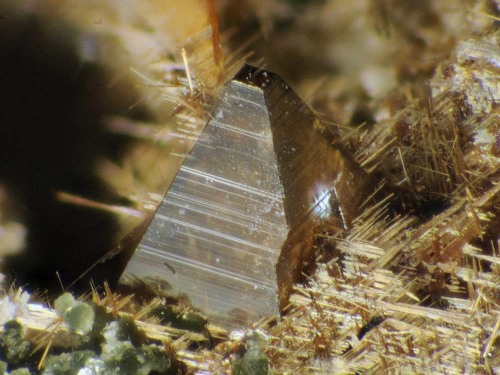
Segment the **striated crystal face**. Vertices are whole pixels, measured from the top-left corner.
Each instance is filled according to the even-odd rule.
[[[245,65],[228,85],[203,132],[174,179],[135,254],[129,263],[121,279],[121,283],[133,285],[135,280],[162,286],[161,293],[172,296],[185,295],[192,304],[210,316],[214,322],[230,328],[245,326],[263,317],[277,315],[286,304],[292,283],[300,277],[303,263],[312,256],[311,231],[317,221],[331,214],[335,204],[345,225],[351,220],[362,197],[355,188],[366,181],[364,173],[337,147],[333,147],[321,133],[319,121],[290,88],[277,75]]]

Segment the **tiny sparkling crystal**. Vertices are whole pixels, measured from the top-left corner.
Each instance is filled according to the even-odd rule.
[[[344,225],[349,225],[364,195],[357,189],[366,183],[366,174],[338,147],[333,147],[321,131],[320,122],[295,93],[277,75],[246,65],[229,83],[204,130],[172,182],[144,237],[122,276],[121,283],[132,285],[137,280],[162,286],[162,293],[171,296],[185,295],[192,305],[210,316],[214,322],[230,328],[247,326],[261,318],[277,315],[286,304],[292,283],[300,278],[303,263],[312,256],[311,235],[314,225],[337,209]]]

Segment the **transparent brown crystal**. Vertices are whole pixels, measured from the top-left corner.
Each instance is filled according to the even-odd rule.
[[[203,132],[175,177],[136,252],[129,263],[121,279],[122,283],[132,285],[137,281],[156,285],[161,294],[187,297],[191,304],[211,316],[213,322],[232,328],[244,326],[261,318],[276,315],[285,307],[292,284],[300,278],[304,263],[312,258],[312,235],[315,224],[323,218],[336,213],[343,225],[349,225],[364,196],[365,174],[340,147],[334,145],[317,118],[295,93],[275,74],[246,65],[229,83]]]

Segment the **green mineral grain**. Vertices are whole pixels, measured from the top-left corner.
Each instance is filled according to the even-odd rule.
[[[248,333],[246,337],[245,348],[246,350],[243,355],[236,358],[232,361],[233,373],[235,375],[268,375],[270,371],[269,361],[264,351],[267,344],[267,336],[261,332],[256,330]]]
[[[10,375],[31,375],[31,373],[29,369],[27,368],[19,368],[21,369],[17,369],[10,372]]]
[[[160,347],[152,345],[147,346],[139,344],[143,339],[142,335],[135,324],[131,319],[121,318],[117,321],[114,321],[106,325],[102,332],[105,341],[102,347],[102,353],[101,358],[104,365],[103,375],[114,374],[134,375],[163,374],[167,375],[172,374],[177,374],[176,368],[169,354]]]
[[[69,327],[70,331],[79,333],[81,340],[78,350],[50,356],[46,359],[43,375],[135,375],[161,374],[174,375],[178,374],[177,367],[169,354],[161,347],[153,345],[144,345],[147,340],[145,336],[139,329],[133,319],[124,316],[114,319],[103,307],[88,304],[74,299],[69,293],[65,293],[55,301],[54,305],[57,313]],[[196,314],[187,313],[177,318],[187,323],[191,326],[201,330],[206,324],[206,320],[200,320]],[[23,337],[19,333],[16,337]]]
[[[206,329],[207,324],[207,320],[198,314],[191,312],[186,313],[182,314],[179,325],[179,328],[187,330],[192,332],[203,333]]]
[[[233,361],[233,375],[269,375],[269,364],[267,356],[262,352],[258,350],[248,350],[242,357],[238,358]]]
[[[0,359],[8,363],[7,364],[16,366],[28,363],[32,349],[32,345],[28,341],[24,339],[24,327],[18,322],[13,320],[4,324],[4,329],[0,337]]]
[[[120,374],[129,375],[133,374],[137,374],[138,369],[141,364],[139,359],[136,354],[136,349],[128,342],[119,342],[114,344],[112,348],[107,349],[105,353],[104,352],[101,358],[104,360],[105,368],[109,371],[114,371]]]
[[[59,317],[63,317],[64,313],[75,305],[76,301],[74,297],[69,293],[64,293],[54,301],[54,308]]]
[[[73,296],[69,293],[65,293],[55,300],[54,305],[57,314],[62,317],[71,332],[75,332],[85,334],[91,331],[94,323],[95,314],[93,309],[90,305],[80,301],[75,300]]]
[[[140,346],[144,341],[144,336],[135,323],[132,318],[120,317],[118,320],[118,329],[116,335],[117,340],[122,341],[130,341],[133,346],[136,347]]]
[[[123,374],[131,375],[136,374],[140,375],[157,374],[176,374],[171,358],[165,352],[162,348],[153,346],[147,346],[145,347],[126,351],[122,357],[119,366]],[[134,367],[135,371],[128,371]]]
[[[87,304],[78,301],[75,305],[66,312],[63,317],[68,326],[71,331],[85,334],[91,331],[93,326],[94,320],[95,315],[92,307]]]
[[[96,354],[89,350],[84,350],[80,351],[74,351],[70,353],[65,353],[58,355],[52,355],[47,358],[45,364],[45,368],[42,374],[45,375],[77,375],[79,372],[85,365],[88,359],[96,356]]]
[[[93,305],[94,313],[95,314],[94,323],[93,330],[92,328],[93,333],[100,333],[106,325],[114,320],[112,313],[108,313],[105,307],[97,305]]]
[[[127,375],[170,374],[176,374],[171,358],[162,348],[154,346],[144,346],[140,348],[135,348],[128,341],[115,343],[112,348],[108,348],[101,358],[103,359],[105,368],[107,372]]]
[[[145,359],[145,363],[142,367],[141,372],[143,374],[152,374],[150,373],[158,374],[173,375],[178,373],[174,364],[169,354],[167,354],[163,348],[156,346],[151,345],[143,348],[141,348],[142,355]]]
[[[192,312],[188,312],[181,314],[176,314],[171,308],[164,306],[160,306],[152,311],[151,315],[159,319],[159,323],[163,325],[168,325],[174,328],[186,330],[191,332],[202,333],[206,331],[206,327],[208,323],[207,320],[200,315]]]

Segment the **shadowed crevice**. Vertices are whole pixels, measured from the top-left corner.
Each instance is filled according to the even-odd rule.
[[[57,191],[63,191],[102,202],[114,204],[123,203],[118,196],[99,180],[95,171],[98,161],[104,158],[118,159],[129,144],[124,138],[106,133],[101,122],[105,116],[120,115],[142,120],[150,120],[147,111],[139,106],[129,109],[138,96],[130,83],[120,82],[110,85],[114,77],[101,66],[80,60],[77,49],[78,31],[66,25],[57,23],[52,19],[46,22],[33,16],[11,19],[5,15],[0,20],[0,182],[4,184],[20,203],[16,216],[21,217],[28,230],[27,247],[21,254],[5,257],[0,270],[19,286],[26,286],[28,290],[48,289],[50,293],[59,293],[61,288],[55,272],[59,272],[63,285],[68,285],[114,245],[117,223],[111,214],[58,202],[55,195]],[[79,291],[88,291],[90,277],[98,284],[106,278],[113,282],[117,276],[113,270],[115,259],[103,267],[97,267],[74,287]]]

